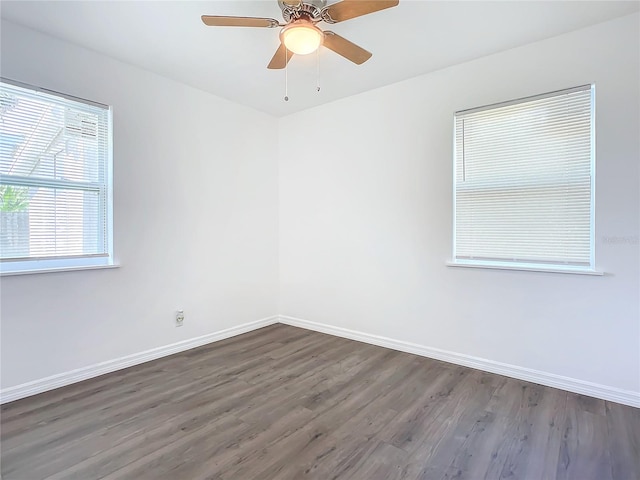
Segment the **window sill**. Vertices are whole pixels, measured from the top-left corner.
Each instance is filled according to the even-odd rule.
[[[597,276],[603,276],[604,272],[600,271],[570,268],[535,266],[536,265],[528,266],[518,266],[476,263],[466,263],[449,261],[445,263],[449,267],[457,267],[483,269],[507,270],[514,271],[524,271],[550,273],[571,274]]]
[[[89,270],[110,269],[119,268],[120,264],[104,264],[100,265],[94,265],[72,266],[49,268],[26,270],[16,270],[0,271],[0,277],[11,276],[24,275],[48,273],[65,272],[74,271]]]

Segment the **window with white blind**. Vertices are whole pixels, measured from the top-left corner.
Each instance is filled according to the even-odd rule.
[[[569,271],[594,271],[594,86],[587,85],[566,90],[455,113],[454,232],[454,264],[492,267],[546,269]]]
[[[2,273],[11,273],[66,268],[84,268],[110,265],[112,261],[111,203],[111,110],[107,106],[32,87],[3,79],[0,83],[0,265]]]

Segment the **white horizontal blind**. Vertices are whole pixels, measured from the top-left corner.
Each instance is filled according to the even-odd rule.
[[[0,259],[4,261],[109,256],[107,223],[109,142],[110,138],[109,108],[11,84],[4,81],[0,83]]]
[[[455,235],[454,256],[457,261],[510,264],[537,264],[582,267],[593,267],[592,237],[593,105],[592,85],[504,104],[456,113],[455,118]]]

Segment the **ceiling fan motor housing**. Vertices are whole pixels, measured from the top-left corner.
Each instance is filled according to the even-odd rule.
[[[283,19],[287,22],[289,22],[300,19],[308,19],[314,22],[322,20],[323,9],[327,6],[327,0],[304,0],[296,5],[295,4],[291,5],[286,3],[282,0],[278,0],[278,4],[282,11]]]

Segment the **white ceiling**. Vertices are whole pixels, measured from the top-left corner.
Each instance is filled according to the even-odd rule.
[[[330,29],[373,52],[373,58],[358,67],[325,48],[320,53],[320,93],[316,92],[316,55],[294,57],[289,65],[289,102],[284,102],[285,71],[266,70],[266,66],[279,44],[278,29],[207,27],[199,20],[202,14],[270,17],[282,20],[276,0],[230,1],[3,1],[0,13],[3,18],[89,48],[231,100],[277,116],[287,114],[486,55],[557,35],[638,11],[640,2],[596,1],[437,1],[401,0],[397,7],[333,25],[319,24],[324,29]]]

